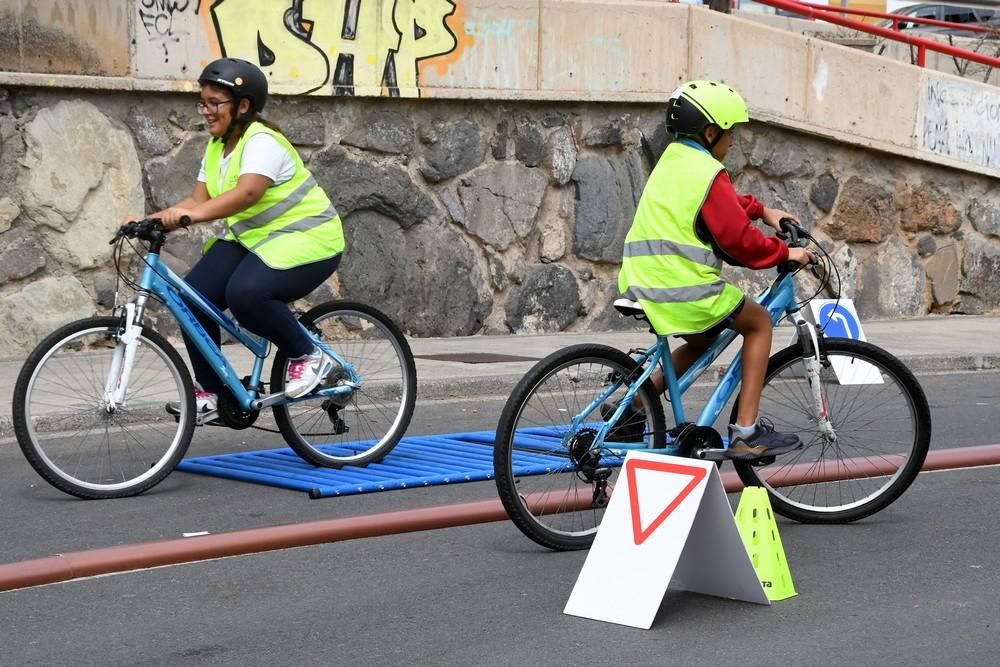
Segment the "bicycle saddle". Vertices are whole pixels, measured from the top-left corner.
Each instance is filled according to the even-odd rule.
[[[645,313],[639,303],[630,299],[622,297],[617,299],[613,302],[613,306],[624,316],[632,316],[641,319],[646,319]]]

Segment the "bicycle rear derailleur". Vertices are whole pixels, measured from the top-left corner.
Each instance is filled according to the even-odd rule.
[[[577,474],[583,481],[594,484],[592,502],[594,507],[605,507],[609,501],[608,480],[612,473],[612,468],[601,465],[602,454],[600,448],[593,446],[598,432],[594,429],[586,428],[579,431],[568,443],[569,452],[577,466]]]
[[[325,398],[320,407],[328,414],[333,430],[333,434],[340,435],[349,432],[350,428],[339,413],[350,400],[350,394],[344,394],[337,396],[332,396]],[[321,384],[321,388],[328,388],[336,386],[342,381],[351,378],[344,368],[338,366],[330,372]]]

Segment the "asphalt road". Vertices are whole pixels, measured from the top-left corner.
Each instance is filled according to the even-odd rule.
[[[1000,470],[991,467],[924,474],[888,511],[850,526],[810,526],[778,521],[798,596],[770,608],[670,591],[650,632],[566,616],[561,612],[586,553],[552,553],[537,547],[504,522],[362,540],[128,573],[0,594],[0,665],[286,665],[524,665],[817,664],[922,664],[977,665],[1000,663],[1000,575],[996,554],[1000,552]],[[141,498],[88,503],[66,497],[37,478],[13,444],[0,444],[0,563],[83,549],[177,537],[186,532],[231,530],[496,497],[492,482],[314,500],[301,493],[177,472]],[[922,376],[934,412],[934,448],[995,443],[1000,372]],[[502,400],[423,402],[416,413],[411,434],[493,428]],[[191,453],[213,453],[278,446],[276,435],[206,429],[200,432]]]

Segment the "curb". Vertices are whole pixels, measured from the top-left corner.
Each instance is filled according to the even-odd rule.
[[[417,402],[429,400],[468,399],[492,397],[506,398],[529,369],[529,365],[512,369],[508,372],[477,375],[471,373],[460,376],[428,378],[422,381],[418,376]],[[1000,354],[947,354],[943,355],[901,355],[897,357],[916,375],[924,375],[953,372],[965,372],[1000,369]],[[13,439],[14,433],[9,404],[0,415],[0,440]],[[695,386],[708,385],[709,381],[699,381]]]
[[[529,371],[526,369],[506,373],[486,375],[471,375],[448,378],[432,378],[421,381],[418,376],[417,398],[431,400],[454,398],[470,398],[509,395],[521,378]],[[894,355],[915,375],[955,372],[963,372],[1000,369],[1000,354],[953,354],[940,356],[920,355]],[[707,386],[715,383],[707,380],[699,380],[692,386]],[[717,363],[712,365],[724,368],[727,363]]]
[[[915,374],[923,374],[987,370],[994,370],[1000,368],[1000,354],[954,354],[937,356],[921,355],[902,355],[897,357]]]

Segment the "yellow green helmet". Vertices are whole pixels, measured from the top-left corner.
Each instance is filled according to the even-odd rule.
[[[671,95],[668,101],[667,118],[667,129],[678,135],[688,135],[699,136],[705,127],[714,124],[724,130],[730,130],[735,124],[750,122],[746,104],[741,95],[728,85],[716,81],[700,80],[685,83],[678,87]]]

